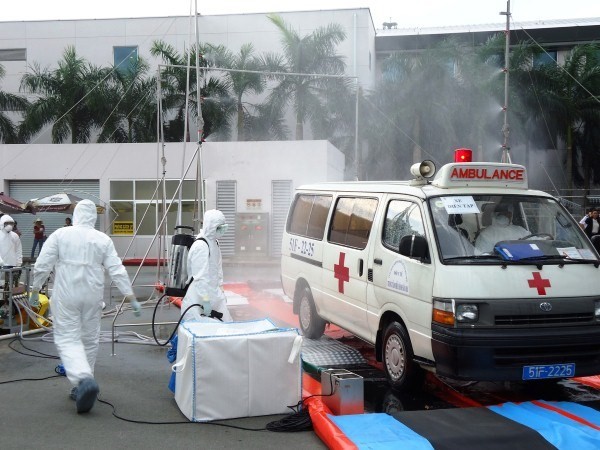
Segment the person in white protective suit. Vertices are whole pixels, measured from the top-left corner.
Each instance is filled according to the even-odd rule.
[[[0,265],[7,268],[12,267],[22,267],[22,245],[19,236],[13,231],[14,221],[11,216],[4,214],[0,219]],[[5,318],[12,314],[16,313],[16,308],[13,304],[13,312],[9,311],[8,305],[9,285],[11,277],[8,272],[4,274],[3,287],[4,294],[0,299],[0,324],[3,323]],[[12,271],[12,281],[13,287],[18,287],[20,271]]]
[[[73,386],[70,397],[75,400],[78,414],[88,412],[93,406],[99,389],[94,377],[94,369],[99,343],[105,276],[105,270],[118,289],[130,303],[136,315],[140,315],[140,305],[135,298],[130,280],[110,238],[94,228],[97,217],[96,206],[91,200],[83,200],[78,202],[74,210],[73,218],[74,226],[60,228],[50,235],[44,245],[35,263],[31,299],[32,304],[37,301],[39,290],[53,269],[55,274],[51,302],[53,321],[54,340],[68,379]]]
[[[203,227],[189,251],[187,265],[189,274],[193,279],[182,302],[181,310],[185,320],[204,320],[202,316],[210,316],[213,310],[223,315],[220,320],[228,322],[233,320],[227,308],[225,295],[223,289],[223,281],[222,258],[217,239],[223,236],[227,229],[226,219],[222,212],[217,210],[207,210],[204,215]],[[195,304],[201,307],[193,307],[185,314],[186,309]]]
[[[22,245],[19,236],[13,231],[14,223],[15,223],[11,216],[4,214],[0,219],[0,257],[3,262],[2,265],[12,267],[22,267]]]
[[[495,208],[492,217],[492,224],[482,230],[475,242],[475,247],[479,253],[492,253],[497,242],[505,240],[518,240],[530,235],[531,233],[524,228],[520,226],[512,224],[512,213],[508,205],[502,204],[498,204]]]

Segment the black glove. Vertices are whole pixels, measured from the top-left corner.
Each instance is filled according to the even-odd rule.
[[[209,317],[210,318],[215,318],[221,321],[222,321],[223,313],[221,313],[215,310],[211,310]]]

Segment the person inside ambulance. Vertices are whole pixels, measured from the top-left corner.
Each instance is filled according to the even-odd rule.
[[[41,250],[35,264],[30,302],[38,302],[40,290],[52,270],[55,275],[51,303],[53,322],[54,341],[68,379],[72,386],[70,397],[75,400],[78,413],[86,413],[93,407],[99,388],[94,378],[94,368],[99,346],[103,297],[104,293],[105,271],[130,304],[136,315],[140,315],[140,305],[135,298],[129,277],[116,251],[112,240],[105,234],[94,228],[97,218],[96,204],[89,200],[81,200],[76,205],[73,216],[74,226],[60,228],[50,235]]]
[[[190,249],[188,256],[187,265],[189,273],[193,279],[182,302],[181,310],[185,320],[206,320],[207,317],[216,320],[221,320],[225,322],[231,322],[232,318],[227,308],[225,295],[223,289],[223,281],[222,258],[217,239],[223,236],[227,230],[226,218],[220,210],[207,210],[204,215],[204,225]],[[200,305],[190,309],[186,312],[191,305]]]
[[[492,253],[497,242],[505,240],[519,240],[532,234],[524,228],[520,226],[512,224],[513,213],[510,206],[504,203],[498,203],[495,207],[491,217],[492,223],[481,231],[475,242],[475,247],[478,252],[483,253]]]

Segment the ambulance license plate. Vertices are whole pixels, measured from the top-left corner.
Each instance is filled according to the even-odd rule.
[[[575,375],[575,363],[567,363],[565,364],[555,364],[543,365],[523,366],[522,379],[525,380],[546,379],[553,378],[569,378]]]

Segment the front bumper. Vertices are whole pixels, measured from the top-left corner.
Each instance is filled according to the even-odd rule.
[[[576,367],[575,373],[576,377],[600,374],[600,324],[583,326],[528,328],[447,328],[432,323],[432,348],[437,374],[460,380],[499,381],[514,381],[522,379],[523,366],[547,364],[575,363]]]

